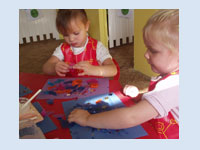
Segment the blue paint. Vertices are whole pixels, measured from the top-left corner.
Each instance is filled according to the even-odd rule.
[[[19,84],[19,97],[22,97],[28,94],[32,93],[32,91],[28,88],[21,84]]]
[[[50,105],[54,104],[54,99],[47,99],[46,102]]]
[[[53,83],[56,84],[64,81],[64,79],[58,79]]]
[[[48,94],[51,95],[57,96],[56,95],[58,94],[56,92],[52,91],[48,91]]]
[[[64,84],[71,84],[72,82],[72,80],[68,81],[65,81]]]
[[[72,99],[78,97],[80,98],[103,94],[109,92],[109,79],[107,78],[101,78],[97,79],[91,78],[81,78],[79,79],[83,82],[81,84],[73,86],[72,83],[79,78],[54,78],[52,79],[48,79],[42,89],[42,92],[40,92],[36,99],[41,99],[39,100],[46,99]],[[89,84],[91,81],[95,81],[96,84],[97,81],[98,85],[99,86],[92,91],[89,89]],[[65,90],[68,89],[66,90],[70,89],[71,90],[70,94],[67,94]],[[57,93],[56,93],[57,90],[61,90],[63,92]],[[93,84],[95,82],[92,82]]]
[[[52,86],[56,85],[54,83],[50,82],[48,82],[48,85]]]
[[[76,89],[80,92],[82,92],[85,88],[86,87],[81,87],[83,86],[79,87]]]

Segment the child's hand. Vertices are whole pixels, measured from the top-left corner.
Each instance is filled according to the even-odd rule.
[[[130,85],[126,85],[123,90],[124,94],[134,98],[135,97],[137,97],[139,93],[139,91],[137,87],[135,86]]]
[[[55,68],[55,72],[60,76],[64,77],[65,76],[68,71],[69,73],[69,65],[66,63],[62,61],[58,61],[60,62],[56,63]]]
[[[97,67],[92,65],[87,61],[82,61],[73,66],[74,69],[79,69],[84,71],[78,74],[79,76],[88,75],[99,76],[100,72],[99,74],[100,71]]]
[[[86,126],[88,124],[86,124],[88,119],[90,115],[91,114],[87,111],[82,109],[75,109],[69,114],[68,119],[68,121],[69,123],[74,122],[82,126]]]

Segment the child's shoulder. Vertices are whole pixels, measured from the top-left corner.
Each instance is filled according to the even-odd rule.
[[[159,81],[156,86],[156,88],[161,89],[163,89],[175,86],[179,86],[179,74],[175,75],[172,75],[163,80]]]
[[[99,42],[99,41],[89,36],[88,37],[88,42],[87,46],[91,47],[95,49],[96,49],[97,45]]]
[[[59,46],[61,49],[62,50],[69,48],[70,48],[70,45],[68,43],[64,42],[59,45]]]
[[[98,40],[92,37],[88,36],[88,41],[91,41],[97,43],[95,42],[100,42]]]

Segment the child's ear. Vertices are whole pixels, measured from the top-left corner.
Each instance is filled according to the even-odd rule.
[[[86,26],[85,27],[87,32],[89,30],[90,22],[91,21],[87,21]]]

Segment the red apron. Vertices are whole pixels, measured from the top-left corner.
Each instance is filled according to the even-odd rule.
[[[84,61],[89,61],[91,65],[99,66],[98,62],[96,58],[96,54],[97,44],[98,41],[90,37],[88,37],[88,42],[85,49],[80,54],[76,55],[74,55],[72,50],[69,44],[65,43],[62,44],[61,47],[62,52],[64,56],[64,62],[65,62],[70,65],[70,68],[68,73],[66,74],[69,76],[78,76],[78,73],[82,72],[82,70],[74,69],[73,70],[72,66],[79,62]]]
[[[161,118],[157,119],[153,119],[149,121],[148,121],[152,126],[153,128],[156,132],[158,136],[158,138],[163,139],[179,139],[179,125],[176,121],[170,111],[168,114],[168,116]],[[174,72],[170,74],[169,74],[162,78],[157,81],[151,81],[149,87],[149,91],[152,91],[155,87],[158,82],[165,79],[170,76],[172,75],[179,74],[179,71],[175,71],[177,72]]]

